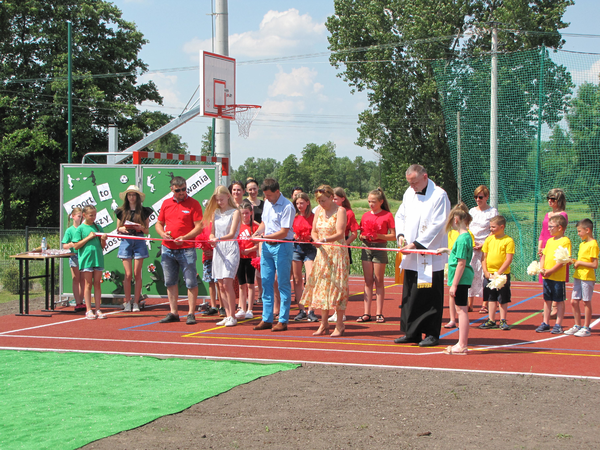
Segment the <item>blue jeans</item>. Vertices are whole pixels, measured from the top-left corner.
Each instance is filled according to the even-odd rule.
[[[291,303],[291,287],[290,278],[293,250],[293,244],[291,243],[281,243],[272,245],[264,243],[262,246],[261,263],[261,275],[263,292],[262,296],[263,306],[262,321],[272,323],[274,318],[273,310],[274,290],[275,275],[277,275],[281,300],[279,316],[279,322],[284,323],[288,323]]]
[[[189,289],[195,288],[198,284],[197,279],[197,271],[196,267],[197,255],[195,248],[179,249],[172,249],[162,246],[161,259],[161,263],[163,270],[166,287],[177,285],[179,280],[179,275],[180,267],[183,272],[186,287]]]

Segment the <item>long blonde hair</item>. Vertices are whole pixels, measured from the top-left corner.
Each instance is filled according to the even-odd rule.
[[[468,211],[468,207],[462,202],[460,202],[452,208],[447,219],[445,231],[448,232],[452,229],[452,225],[454,221],[455,217],[459,219],[460,222],[464,223],[467,228],[472,221],[472,217]]]
[[[234,200],[232,195],[227,187],[223,185],[216,186],[216,188],[208,203],[204,212],[202,222],[202,226],[205,227],[209,225],[213,220],[214,215],[218,207],[216,199],[216,195],[226,195],[228,198],[228,204],[231,208],[236,209],[238,208]]]

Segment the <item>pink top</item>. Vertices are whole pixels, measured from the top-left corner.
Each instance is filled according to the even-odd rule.
[[[548,229],[549,217],[550,212],[548,212],[545,216],[543,220],[542,229],[540,233],[539,241],[542,241],[541,248],[544,249],[547,241],[551,236],[551,235]],[[568,224],[568,216],[566,212],[561,210],[560,214],[564,216]]]

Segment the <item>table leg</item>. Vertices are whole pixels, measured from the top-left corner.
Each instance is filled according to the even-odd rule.
[[[45,309],[48,310],[50,306],[49,303],[49,295],[50,295],[49,291],[50,285],[49,280],[49,258],[46,258],[45,261]]]
[[[22,314],[24,313],[24,297],[23,299],[24,292],[23,287],[24,289],[23,274],[23,260],[19,260],[19,313]]]

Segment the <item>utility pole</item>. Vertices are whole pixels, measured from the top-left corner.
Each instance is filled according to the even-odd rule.
[[[225,56],[229,56],[228,33],[228,4],[227,0],[216,0],[216,32],[215,53]],[[230,121],[225,119],[217,119],[215,125],[214,133],[215,137],[215,156],[220,157],[229,158],[231,168],[230,149]],[[229,176],[223,176],[220,183],[224,185],[229,185]]]

